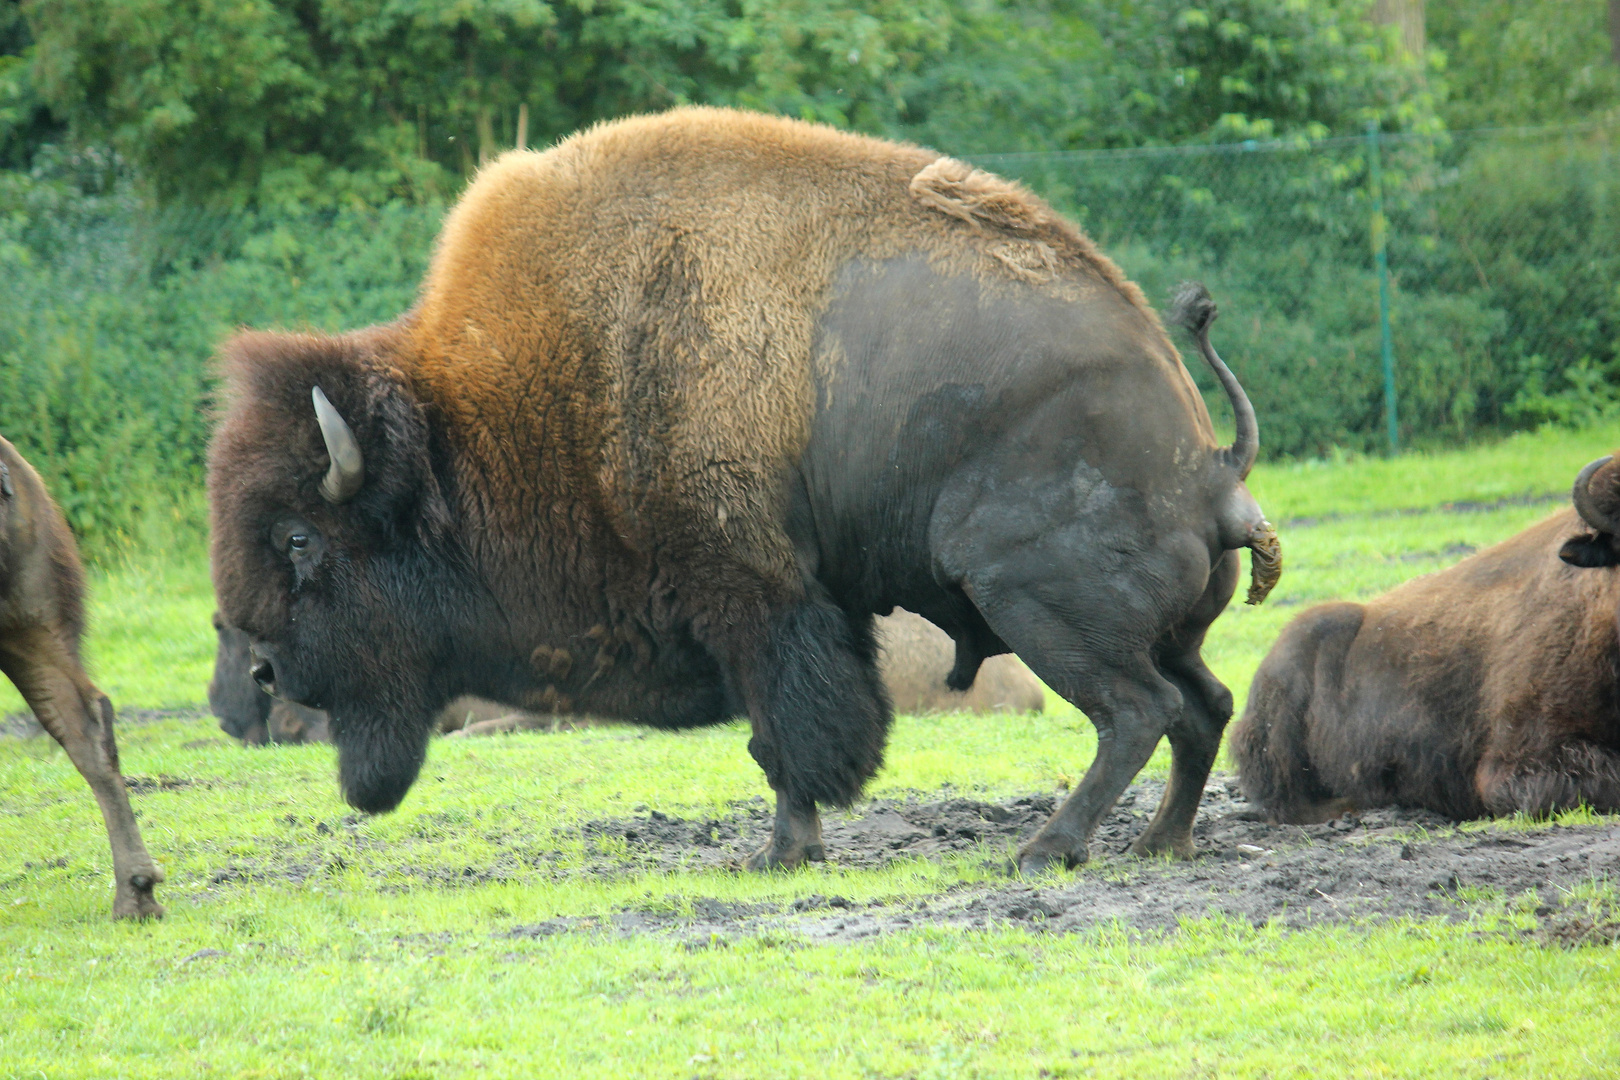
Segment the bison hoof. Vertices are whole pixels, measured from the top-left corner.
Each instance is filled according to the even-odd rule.
[[[162,871],[154,867],[149,870],[131,875],[126,886],[120,888],[116,891],[113,907],[113,918],[118,919],[154,919],[163,917],[165,910],[155,899],[153,888],[165,878]]]
[[[1088,854],[1083,847],[1078,854],[1070,852],[1056,852],[1027,848],[1019,853],[1017,866],[1020,876],[1031,877],[1063,870],[1072,870],[1084,864],[1088,858]]]
[[[1166,855],[1179,859],[1193,859],[1196,855],[1196,850],[1191,838],[1169,839],[1142,837],[1132,843],[1128,850],[1129,854],[1140,857],[1153,857]]]
[[[808,862],[820,862],[825,860],[824,847],[819,843],[800,845],[781,850],[771,841],[744,860],[744,868],[751,871],[784,870],[796,869]]]

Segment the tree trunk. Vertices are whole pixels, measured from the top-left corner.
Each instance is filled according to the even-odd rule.
[[[1398,27],[1403,48],[1414,56],[1421,56],[1426,48],[1425,17],[1425,0],[1375,0],[1372,16],[1375,23],[1382,25],[1393,25]],[[1620,10],[1620,0],[1610,0],[1611,27],[1616,10]]]
[[[478,162],[481,167],[494,157],[498,153],[493,132],[493,109],[486,105],[479,108],[476,120],[478,143]]]

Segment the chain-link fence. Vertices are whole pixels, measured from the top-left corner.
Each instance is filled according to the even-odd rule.
[[[1071,215],[1160,303],[1183,277],[1204,278],[1226,313],[1218,335],[1259,410],[1263,440],[1270,453],[1316,454],[1335,446],[1369,450],[1387,442],[1376,244],[1380,235],[1387,242],[1388,312],[1401,437],[1422,442],[1459,440],[1483,428],[1578,420],[1611,406],[1620,394],[1620,167],[1614,128],[1587,127],[1342,138],[1324,140],[980,157],[975,163],[1025,182]],[[1379,186],[1370,175],[1375,153],[1382,166]]]
[[[196,485],[208,434],[209,355],[216,340],[238,325],[340,329],[391,318],[411,303],[443,210],[439,207],[360,208],[293,215],[150,212],[127,194],[73,195],[73,186],[0,176],[0,430],[40,460],[76,526],[88,534],[116,530],[154,490]],[[1402,443],[1457,441],[1483,429],[1585,420],[1620,401],[1620,171],[1613,128],[1587,127],[1379,138],[1393,368]],[[1376,451],[1387,442],[1369,138],[978,157],[976,164],[1022,180],[1080,222],[1158,304],[1186,277],[1205,280],[1222,307],[1216,340],[1255,400],[1267,454],[1312,455],[1337,447]],[[1222,395],[1210,393],[1212,409],[1224,415]]]

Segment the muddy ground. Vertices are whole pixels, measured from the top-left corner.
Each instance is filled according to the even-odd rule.
[[[559,919],[517,928],[515,934],[540,935],[585,928],[623,932],[672,931],[703,938],[784,929],[816,939],[850,939],[916,925],[1021,926],[1038,932],[1061,932],[1117,923],[1144,930],[1172,930],[1184,918],[1213,915],[1290,927],[1399,917],[1463,920],[1493,898],[1518,899],[1541,919],[1540,937],[1557,942],[1613,942],[1616,926],[1563,905],[1569,889],[1596,880],[1620,881],[1620,824],[1456,829],[1450,821],[1425,811],[1379,810],[1316,826],[1276,826],[1241,819],[1248,808],[1233,777],[1217,774],[1207,786],[1195,829],[1200,856],[1192,861],[1142,860],[1123,854],[1157,805],[1163,782],[1145,779],[1133,785],[1092,840],[1092,861],[1080,871],[1025,881],[1012,875],[1009,856],[1021,840],[1033,834],[1055,806],[1053,795],[1033,795],[1000,802],[920,797],[876,800],[852,814],[827,814],[823,829],[829,860],[840,866],[876,867],[897,859],[968,855],[1005,880],[963,886],[922,902],[858,904],[837,896],[815,897],[786,906],[696,900],[689,915],[627,910],[610,919]],[[764,801],[755,799],[718,820],[684,820],[654,812],[629,819],[592,822],[583,827],[587,836],[623,837],[631,863],[662,869],[732,866],[766,839],[771,822]]]
[[[1132,785],[1092,840],[1090,864],[1078,871],[1025,880],[1011,873],[1011,855],[1049,816],[1059,795],[1034,794],[997,802],[926,794],[873,800],[852,811],[824,815],[824,840],[831,865],[873,869],[899,860],[962,857],[976,862],[989,878],[922,899],[864,904],[831,894],[782,904],[693,899],[690,910],[671,911],[667,900],[600,918],[560,918],[512,928],[512,935],[541,936],[562,932],[667,933],[694,941],[713,941],[740,934],[787,932],[824,940],[845,940],[916,926],[1023,927],[1035,932],[1065,932],[1115,923],[1150,932],[1174,929],[1182,919],[1214,915],[1287,927],[1396,918],[1467,920],[1485,906],[1511,900],[1538,918],[1537,938],[1560,944],[1613,943],[1620,935],[1620,922],[1587,914],[1584,904],[1565,905],[1572,889],[1595,882],[1620,884],[1620,819],[1579,826],[1504,824],[1463,827],[1426,811],[1382,809],[1315,826],[1280,826],[1251,821],[1234,777],[1217,773],[1206,787],[1194,831],[1200,855],[1191,861],[1132,858],[1124,852],[1157,805],[1164,783],[1147,778]],[[771,809],[762,798],[737,803],[722,817],[686,819],[653,811],[556,830],[555,839],[581,837],[592,854],[582,872],[608,877],[633,872],[734,868],[770,835]],[[215,880],[299,875],[313,866],[265,874],[228,868]],[[20,718],[7,718],[0,733],[24,734]],[[138,793],[159,782],[136,776],[129,785]],[[124,714],[124,723],[149,719]]]

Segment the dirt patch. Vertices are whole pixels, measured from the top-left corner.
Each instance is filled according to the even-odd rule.
[[[205,721],[212,728],[218,724],[207,710],[193,709],[169,709],[165,710],[130,708],[117,708],[115,702],[115,733],[120,726],[138,725],[167,720],[194,720]],[[0,718],[0,738],[30,738],[43,736],[45,731],[31,712],[9,713]]]
[[[828,815],[823,825],[829,858],[836,866],[875,867],[900,859],[972,855],[1004,880],[960,887],[922,901],[863,904],[838,896],[816,896],[781,905],[693,901],[689,911],[627,909],[608,918],[558,919],[511,929],[513,935],[534,937],[580,929],[624,933],[673,932],[706,942],[732,934],[788,931],[817,940],[845,940],[926,924],[972,927],[1019,926],[1038,932],[1065,932],[1114,922],[1145,930],[1170,930],[1187,918],[1213,915],[1290,927],[1391,918],[1466,920],[1483,906],[1514,898],[1543,921],[1537,938],[1549,944],[1607,944],[1620,937],[1620,925],[1562,910],[1561,897],[1580,884],[1620,877],[1620,821],[1584,826],[1488,827],[1462,830],[1428,811],[1380,810],[1316,826],[1276,826],[1241,819],[1247,808],[1232,778],[1217,775],[1207,788],[1194,832],[1202,854],[1189,862],[1135,859],[1123,853],[1157,805],[1163,782],[1144,780],[1132,786],[1092,841],[1092,861],[1078,872],[1025,880],[1011,874],[1009,856],[1050,814],[1055,798],[1038,794],[997,803],[963,799],[879,799],[852,815]],[[581,831],[603,852],[599,872],[734,866],[769,835],[770,819],[762,800],[754,800],[721,819],[687,820],[655,812],[628,819],[590,822]]]

